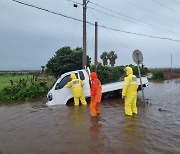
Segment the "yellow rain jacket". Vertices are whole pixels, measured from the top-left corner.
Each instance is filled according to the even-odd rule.
[[[82,104],[84,105],[88,104],[86,102],[82,88],[82,87],[84,84],[84,82],[82,80],[78,79],[77,78],[75,74],[71,74],[71,76],[70,76],[72,80],[71,81],[67,83],[67,87],[70,88],[72,88],[72,92],[74,97],[74,101],[75,105],[79,105],[79,99],[80,99]]]
[[[131,67],[129,67],[129,66],[125,68],[126,73],[127,77],[125,77],[124,82],[122,93],[122,96],[126,97],[125,98],[125,114],[129,115],[133,115],[131,114],[133,113],[137,114],[137,109],[136,105],[137,97],[137,89],[138,87],[137,78],[134,74],[133,76],[133,71]]]

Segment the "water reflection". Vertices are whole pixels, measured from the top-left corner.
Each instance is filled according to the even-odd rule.
[[[102,153],[103,150],[105,145],[104,142],[105,137],[102,130],[102,125],[100,124],[101,120],[100,116],[95,116],[97,117],[90,117],[90,119],[91,125],[89,129],[91,137],[90,148],[93,149],[93,153],[97,154]]]
[[[73,119],[74,126],[77,128],[82,127],[82,126],[85,122],[85,112],[87,108],[87,106],[74,106]]]
[[[139,138],[137,134],[137,123],[138,121],[137,116],[125,116],[125,122],[126,124],[124,128],[123,127],[124,133],[124,140],[126,144],[130,147],[135,146],[135,143],[136,145],[139,141],[138,140]]]
[[[132,115],[134,116],[125,116],[125,125],[123,129],[123,133],[124,139],[125,150],[123,151],[126,151],[128,153],[143,153],[143,148],[141,148],[142,144],[141,146],[141,141],[142,131],[141,133],[138,127],[138,116],[136,115]]]
[[[99,129],[103,126],[98,122],[100,121],[100,117],[99,116],[95,117],[92,117],[91,115],[90,120],[90,121],[92,125],[90,128],[90,131],[96,133],[96,134],[101,130]]]

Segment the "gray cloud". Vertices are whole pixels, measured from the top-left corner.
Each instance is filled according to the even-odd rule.
[[[10,0],[0,0],[0,70],[39,69],[53,56],[58,49],[64,46],[70,46],[74,48],[78,46],[82,46],[82,23],[43,11],[16,3]],[[139,24],[134,24],[139,21],[132,20],[114,13],[115,16],[119,16],[119,19],[112,16],[106,15],[89,8],[87,10],[87,20],[92,23],[98,20],[98,24],[116,29],[155,36],[170,38],[180,40],[180,32],[179,27],[180,21],[180,17],[179,13],[168,9],[155,3],[150,0],[136,0],[132,1],[128,0],[123,1],[121,0],[106,1],[102,0],[97,1],[93,0],[89,1],[100,5],[134,19],[137,19],[142,22]],[[99,55],[104,51],[109,51],[113,50],[118,54],[117,65],[125,65],[131,63],[135,64],[132,59],[132,53],[135,49],[139,49],[143,53],[144,59],[144,64],[148,67],[170,67],[171,63],[171,52],[173,56],[173,67],[180,67],[179,59],[180,55],[179,51],[180,47],[180,42],[174,42],[166,40],[162,40],[127,34],[125,33],[99,28],[98,31],[98,47]],[[31,4],[70,16],[75,18],[82,19],[82,6],[78,4],[78,8],[73,8],[73,3],[66,0],[56,1],[58,0],[43,0],[39,1],[33,0],[22,0],[23,2]],[[87,25],[87,54],[91,57],[93,62],[94,56],[94,27],[90,25]],[[164,4],[175,10],[180,10],[180,5],[171,1],[160,0],[159,2]],[[100,10],[109,14],[114,14],[106,9],[103,9],[88,2],[88,6]],[[74,0],[81,4],[83,0]],[[168,32],[164,29],[167,29],[172,32]],[[176,35],[172,34],[174,31]]]

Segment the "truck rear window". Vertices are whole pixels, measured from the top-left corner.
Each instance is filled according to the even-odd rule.
[[[83,80],[85,79],[84,74],[82,71],[79,71],[80,79]]]

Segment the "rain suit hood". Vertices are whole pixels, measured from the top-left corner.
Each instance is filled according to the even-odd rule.
[[[90,75],[91,80],[97,79],[97,74],[94,72],[93,71]]]
[[[72,80],[77,79],[76,75],[75,75],[73,72],[70,76]]]
[[[131,67],[127,66],[125,69],[126,73],[126,75],[134,74],[133,73],[133,71]]]

